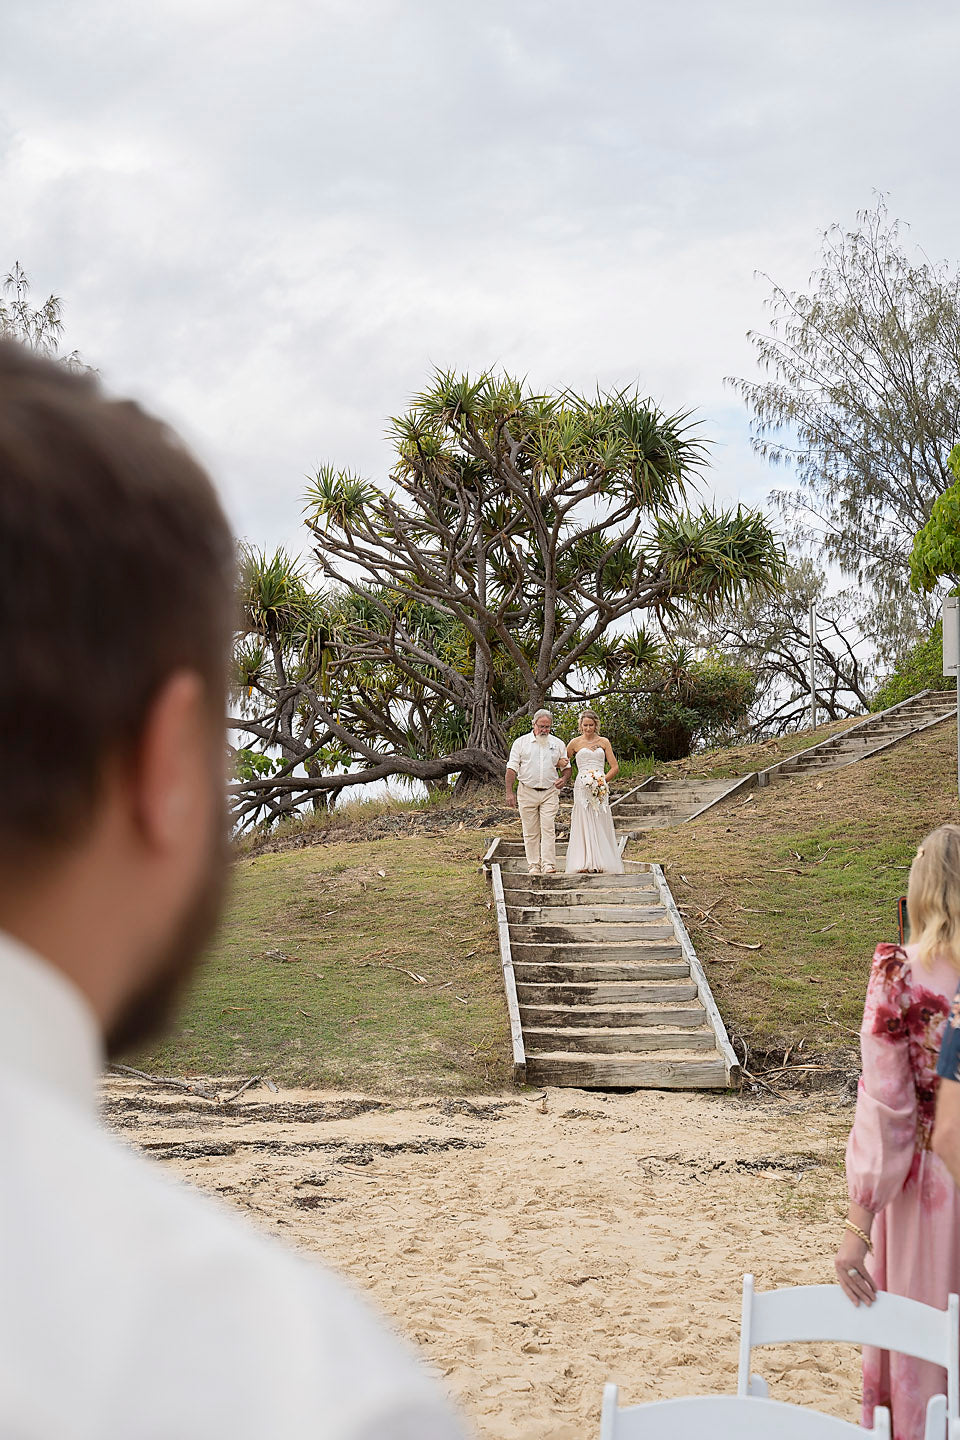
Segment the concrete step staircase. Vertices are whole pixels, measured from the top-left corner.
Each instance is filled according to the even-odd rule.
[[[842,732],[781,761],[758,774],[758,785],[764,785],[780,779],[817,773],[846,766],[889,749],[910,737],[956,717],[956,692],[940,692],[927,690],[883,711],[865,718]]]
[[[581,1087],[722,1089],[738,1081],[740,1071],[704,974],[659,867],[628,861],[625,875],[529,875],[508,841],[496,840],[484,860],[494,890],[517,1078],[531,1084]]]

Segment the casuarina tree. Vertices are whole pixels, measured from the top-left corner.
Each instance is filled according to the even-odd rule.
[[[799,484],[772,497],[794,526],[794,536],[836,565],[871,597],[860,618],[868,632],[872,622],[879,660],[889,663],[930,624],[931,606],[909,594],[909,563],[914,534],[926,523],[937,497],[953,482],[946,459],[960,428],[960,274],[906,247],[901,229],[882,202],[860,214],[854,231],[832,228],[824,238],[821,261],[806,292],[792,292],[772,282],[769,328],[751,335],[764,377],[733,380],[753,415],[755,446],[773,462],[790,466]]]

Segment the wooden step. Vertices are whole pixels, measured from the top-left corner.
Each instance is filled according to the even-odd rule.
[[[641,905],[617,904],[612,905],[585,903],[576,906],[554,905],[546,906],[508,905],[508,918],[519,925],[556,924],[605,924],[612,922],[625,925],[632,924],[654,924],[663,922],[668,914],[661,903],[651,903]]]
[[[542,943],[578,943],[592,944],[621,941],[631,941],[635,943],[644,941],[667,940],[675,938],[672,924],[618,924],[612,921],[598,921],[591,924],[572,924],[562,925],[545,923],[516,926],[517,940]],[[515,929],[511,925],[511,936]]]
[[[727,1089],[726,1072],[722,1057],[705,1057],[694,1052],[668,1052],[655,1058],[639,1059],[630,1054],[613,1054],[599,1058],[567,1053],[530,1055],[527,1062],[527,1081],[534,1086],[574,1086],[584,1088]]]
[[[692,979],[675,983],[631,979],[599,982],[586,981],[542,982],[518,981],[517,988],[520,1005],[608,1005],[629,1003],[637,1005],[676,1004],[697,999],[697,985]]]
[[[686,961],[655,963],[630,962],[620,963],[589,963],[574,961],[563,963],[540,963],[521,960],[514,956],[514,968],[517,983],[551,983],[626,980],[679,980],[689,976],[689,966]]]
[[[658,906],[662,906],[659,891],[654,887],[629,889],[625,887],[618,890],[562,891],[526,891],[519,889],[504,890],[507,908],[519,910],[541,909],[551,913],[555,910],[601,906],[619,909]]]
[[[572,890],[589,892],[593,890],[650,889],[656,890],[656,884],[649,870],[636,873],[588,875],[559,873],[545,876],[535,876],[515,872],[502,875],[505,890],[526,890],[547,894],[561,894]]]
[[[527,899],[556,901],[560,904],[579,904],[581,900],[589,900],[596,895],[605,900],[608,895],[614,900],[635,898],[641,900],[660,894],[657,886],[650,876],[563,876],[564,880],[581,882],[563,885],[537,883],[538,879],[545,881],[554,880],[554,876],[526,876],[515,871],[501,878],[504,883],[504,896],[514,904]]]
[[[612,1033],[606,1029],[559,1030],[555,1028],[530,1026],[525,1028],[524,1037],[528,1053],[552,1053],[603,1054],[653,1051],[660,1050],[708,1052],[715,1050],[715,1036],[710,1028],[683,1030],[666,1027],[646,1027],[635,1030],[618,1030]]]
[[[573,1007],[562,1005],[527,1005],[521,1002],[520,1013],[524,1027],[529,1026],[594,1028],[605,1027],[621,1029],[651,1025],[668,1026],[701,1026],[705,1020],[705,1010],[697,1003],[685,1008],[667,1006],[613,1005],[580,1005]]]
[[[681,947],[673,935],[669,939],[644,942],[586,943],[572,943],[544,942],[533,939],[524,939],[511,932],[511,951],[514,962],[568,963],[575,961],[589,965],[613,963],[620,964],[642,964],[680,960],[682,955]]]

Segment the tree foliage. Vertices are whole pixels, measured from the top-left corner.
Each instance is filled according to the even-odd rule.
[[[656,632],[663,619],[696,610],[699,614],[779,588],[783,551],[759,514],[742,509],[719,513],[687,506],[686,496],[704,461],[704,448],[686,415],[666,416],[630,391],[590,397],[536,394],[509,377],[440,375],[392,425],[397,459],[386,487],[329,466],[319,469],[308,491],[306,516],[323,585],[312,589],[287,556],[247,555],[244,632],[238,650],[238,713],[231,722],[254,743],[280,747],[290,764],[288,789],[294,791],[296,767],[346,755],[351,772],[312,775],[313,794],[394,772],[432,781],[457,771],[463,784],[502,774],[510,725],[545,702],[613,686],[626,668],[659,656]],[[633,617],[633,632],[613,639],[615,624]]]
[[[441,375],[392,426],[398,457],[389,491],[379,490],[348,472],[320,471],[307,497],[320,570],[341,587],[361,583],[381,623],[351,627],[355,652],[410,671],[471,714],[469,743],[504,753],[504,727],[514,716],[496,712],[493,689],[499,661],[513,671],[520,687],[512,713],[534,710],[566,679],[615,621],[641,611],[659,617],[690,607],[705,609],[778,584],[783,554],[760,515],[741,509],[723,514],[685,508],[687,489],[704,462],[704,443],[692,433],[687,415],[666,416],[631,392],[593,397],[534,394],[509,377]],[[424,606],[449,618],[466,638],[466,652],[454,661],[404,623],[406,610]],[[377,594],[384,586],[400,608]]]
[[[752,411],[754,446],[772,462],[792,465],[799,485],[773,495],[798,537],[875,593],[880,604],[864,613],[895,651],[901,638],[895,628],[903,612],[919,609],[908,593],[909,557],[914,535],[926,522],[936,499],[951,482],[945,454],[960,431],[960,277],[947,267],[905,252],[900,227],[881,203],[859,214],[857,228],[845,234],[836,226],[825,235],[820,265],[806,293],[791,293],[772,281],[769,330],[750,334],[766,379],[732,381]]]
[[[665,762],[688,756],[695,747],[726,743],[742,734],[756,691],[756,678],[748,668],[720,655],[711,654],[699,659],[683,647],[672,647],[660,666],[628,675],[623,689],[598,703],[602,726],[617,754],[628,760],[648,756]]]
[[[711,618],[695,617],[680,628],[681,637],[689,643],[723,652],[754,675],[757,689],[752,701],[752,731],[759,735],[786,733],[809,724],[809,612],[812,604],[816,613],[814,676],[819,717],[834,721],[869,709],[872,686],[872,648],[865,640],[858,619],[860,604],[857,595],[828,593],[826,577],[809,558],[787,569],[782,592],[774,597],[759,595],[738,606],[726,607]]]
[[[57,359],[72,368],[85,369],[77,351],[62,355],[60,349],[63,333],[62,300],[52,293],[38,307],[31,303],[29,279],[19,261],[15,261],[12,269],[3,279],[3,294],[6,298],[0,297],[0,336],[11,338],[37,353]]]
[[[911,585],[915,590],[932,591],[942,577],[947,577],[953,585],[960,583],[960,443],[952,448],[947,463],[956,480],[935,501],[928,520],[915,537],[910,558],[910,571]]]
[[[956,688],[956,678],[944,676],[942,672],[943,650],[942,621],[937,620],[929,634],[913,645],[896,670],[877,689],[870,707],[873,711],[881,711],[925,690],[947,690]]]
[[[672,760],[687,756],[696,747],[727,743],[743,736],[756,690],[756,679],[749,669],[717,653],[698,658],[684,645],[661,646],[638,665],[629,660],[629,650],[618,653],[621,663],[616,686],[590,702],[605,735],[621,760],[659,759]],[[553,730],[567,741],[578,733],[581,706],[564,703],[553,707]],[[511,740],[529,727],[525,716],[511,727]]]

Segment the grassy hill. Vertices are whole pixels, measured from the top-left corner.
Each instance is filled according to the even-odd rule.
[[[192,988],[176,1028],[167,1039],[139,1055],[133,1063],[152,1071],[178,1074],[265,1075],[279,1082],[413,1092],[500,1089],[509,1078],[509,1043],[495,928],[479,863],[491,834],[460,829],[435,834],[343,841],[245,856],[235,866],[231,898],[218,940]]]
[[[239,856],[226,921],[171,1037],[137,1057],[145,1069],[177,1074],[266,1075],[278,1082],[419,1093],[498,1089],[509,1083],[509,1040],[493,915],[478,862],[493,835],[516,830],[515,812],[504,812],[494,796],[473,806],[358,807],[272,836]],[[658,831],[632,845],[631,855],[663,863],[729,1030],[751,1051],[751,1068],[800,1049],[807,1055],[854,1047],[870,959],[877,940],[896,938],[896,900],[903,892],[918,839],[944,820],[958,820],[955,730],[946,724],[879,757],[839,771],[779,783],[674,830]],[[771,760],[739,750],[730,756],[717,752],[696,762],[705,769],[741,772]]]
[[[855,1045],[870,961],[877,942],[897,939],[896,899],[905,893],[910,863],[920,839],[939,824],[958,820],[956,729],[949,722],[878,757],[830,773],[779,782],[683,827],[655,833],[632,847],[632,855],[662,862],[728,1027],[759,1052],[793,1049],[821,1050],[833,1044]]]

